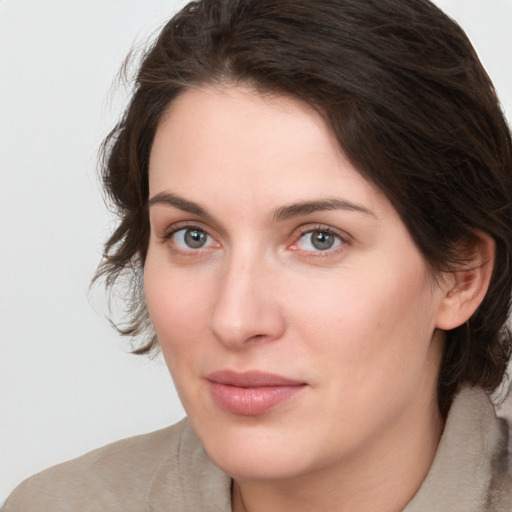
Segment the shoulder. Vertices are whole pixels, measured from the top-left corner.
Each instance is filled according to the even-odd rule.
[[[509,424],[504,417],[497,417],[494,405],[485,392],[479,387],[465,386],[456,397],[449,412],[444,431],[435,457],[429,472],[416,495],[406,508],[404,512],[423,512],[427,510],[444,510],[452,512],[512,512],[512,465],[509,429]]]
[[[18,486],[5,503],[4,512],[30,511],[45,512],[108,510],[140,511],[149,510],[148,499],[152,478],[163,464],[166,469],[166,474],[169,480],[178,479],[178,464],[172,462],[177,459],[184,433],[190,428],[187,421],[183,420],[175,425],[155,432],[126,439],[113,443],[88,453],[78,458],[53,467],[31,477]]]

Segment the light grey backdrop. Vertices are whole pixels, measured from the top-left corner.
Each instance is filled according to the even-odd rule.
[[[23,477],[113,440],[162,427],[179,419],[183,414],[162,360],[151,361],[129,355],[126,344],[112,331],[104,317],[105,306],[100,290],[88,296],[88,284],[100,256],[102,243],[111,228],[111,218],[105,210],[96,177],[96,154],[100,141],[114,123],[126,98],[122,90],[112,97],[111,84],[123,58],[136,41],[144,41],[183,2],[158,0],[0,0],[0,502]],[[438,4],[463,24],[496,85],[510,121],[512,109],[512,0],[437,0]]]

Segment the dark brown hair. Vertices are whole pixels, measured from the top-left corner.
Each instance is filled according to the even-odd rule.
[[[457,387],[465,380],[494,391],[504,375],[511,349],[511,336],[505,325],[509,310],[512,285],[512,173],[511,136],[491,82],[463,30],[428,0],[205,0],[191,2],[165,25],[154,43],[144,55],[136,77],[134,93],[122,119],[104,142],[103,180],[107,192],[119,216],[119,225],[105,246],[104,258],[97,276],[104,276],[110,288],[123,276],[131,276],[132,294],[127,303],[128,320],[119,330],[129,336],[146,336],[136,353],[148,352],[158,346],[144,303],[141,278],[148,242],[148,162],[155,131],[170,102],[189,87],[220,82],[243,83],[262,91],[288,95],[308,103],[320,113],[348,157],[363,176],[378,186],[395,206],[432,272],[452,270],[464,262],[459,247],[478,230],[489,234],[496,242],[496,258],[488,293],[468,323],[445,333],[444,350],[438,384],[438,399],[441,412],[446,415]]]

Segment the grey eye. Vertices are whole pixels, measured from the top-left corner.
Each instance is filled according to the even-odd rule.
[[[299,244],[300,249],[308,251],[326,251],[340,245],[341,241],[340,237],[327,231],[315,230],[303,234],[300,239]]]
[[[198,249],[202,248],[206,246],[212,242],[211,238],[205,231],[195,228],[184,228],[177,231],[173,234],[173,240],[176,245],[184,249]]]
[[[203,231],[187,229],[185,233],[184,240],[187,245],[191,248],[199,248],[204,246],[206,242],[207,238],[207,234]]]

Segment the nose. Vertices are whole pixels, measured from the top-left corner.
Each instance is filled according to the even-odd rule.
[[[225,270],[220,277],[210,322],[210,330],[219,341],[231,350],[238,350],[255,342],[265,342],[279,339],[283,335],[285,328],[285,322],[276,292],[276,274],[259,261],[251,260],[247,258],[232,259],[227,265]]]

